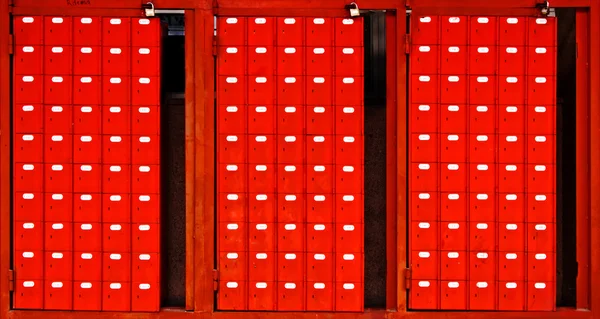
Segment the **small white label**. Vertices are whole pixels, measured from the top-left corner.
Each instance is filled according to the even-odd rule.
[[[425,288],[430,287],[430,282],[428,281],[419,281],[418,286],[422,288]]]
[[[424,200],[430,199],[431,195],[430,197],[430,194],[426,193],[420,193],[418,196],[419,199]]]
[[[428,258],[430,257],[430,253],[428,252],[419,252],[418,255],[420,258]]]
[[[325,53],[325,49],[323,48],[314,48],[313,51],[314,54],[323,54]]]
[[[230,230],[237,230],[239,227],[239,225],[237,224],[227,224],[227,229]]]
[[[419,228],[424,229],[429,229],[430,227],[430,223],[425,222],[421,222],[418,224]]]
[[[422,134],[420,135],[419,136],[419,140],[426,141],[430,140],[430,135],[428,134]]]
[[[432,79],[428,76],[419,76],[419,81],[422,82],[428,82]]]
[[[345,195],[342,197],[343,201],[354,201],[354,196],[352,195]]]
[[[488,224],[484,223],[478,223],[476,226],[476,228],[480,230],[484,230],[488,229]]]
[[[477,20],[478,23],[483,24],[487,24],[489,21],[490,20],[486,17],[479,17]]]
[[[489,48],[487,47],[479,47],[477,50],[478,53],[480,53],[484,54],[489,53]]]
[[[476,137],[477,141],[483,142],[488,140],[488,136],[484,135],[479,135]]]
[[[263,54],[267,53],[267,49],[263,47],[258,47],[260,48],[256,48],[255,51],[258,54]]]
[[[314,198],[315,201],[320,202],[325,201],[326,197],[323,195],[315,195]]]
[[[507,18],[507,23],[510,24],[517,24],[519,22],[518,18]]]
[[[285,24],[295,24],[296,20],[293,18],[285,18],[284,21]]]
[[[227,282],[226,285],[227,288],[234,289],[238,287],[238,283],[236,282]]]
[[[236,81],[238,81],[236,77],[227,77],[226,80],[226,82],[230,84],[234,84],[238,82]]]
[[[545,231],[547,228],[547,226],[543,224],[537,224],[536,226],[535,224],[535,229],[538,231]]]
[[[477,282],[476,285],[478,288],[486,288],[488,287],[488,283],[486,282]]]

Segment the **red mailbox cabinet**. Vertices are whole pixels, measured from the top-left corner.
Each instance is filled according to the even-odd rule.
[[[14,77],[14,122],[16,133],[13,145],[15,175],[14,237],[16,276],[14,308],[25,309],[154,312],[159,310],[160,282],[159,154],[160,130],[158,116],[160,104],[158,81],[162,25],[158,19],[91,16],[16,16],[13,21],[16,27],[15,42],[19,44]]]
[[[410,57],[409,110],[409,263],[413,275],[408,299],[410,310],[489,310],[552,311],[555,303],[532,302],[543,296],[554,296],[555,283],[554,248],[555,228],[554,222],[556,189],[554,176],[556,140],[555,99],[555,68],[539,68],[539,61],[545,61],[553,66],[556,58],[556,18],[464,16],[411,16],[413,29]]]

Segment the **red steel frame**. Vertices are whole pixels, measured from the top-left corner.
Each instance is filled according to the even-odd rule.
[[[578,112],[578,188],[588,191],[578,191],[577,206],[578,259],[580,267],[578,281],[577,308],[594,308],[590,311],[563,309],[551,313],[493,312],[407,312],[405,284],[407,217],[406,204],[407,178],[406,107],[405,4],[417,12],[433,15],[531,15],[538,0],[507,0],[496,2],[473,0],[358,0],[361,9],[388,9],[388,69],[397,71],[388,73],[387,116],[395,120],[387,123],[388,176],[396,176],[387,182],[388,223],[387,242],[388,265],[386,310],[368,310],[364,313],[289,313],[284,317],[303,318],[481,318],[485,317],[504,318],[600,318],[600,298],[600,197],[591,195],[600,193],[600,166],[590,164],[600,159],[600,131],[590,129],[600,126],[600,14],[600,0],[551,0],[552,7],[577,7],[581,9],[577,16],[577,40],[581,52],[583,46],[589,50],[585,59],[578,60],[577,70],[589,73],[578,72],[577,108]],[[238,318],[278,318],[283,314],[272,313],[214,312],[213,288],[214,242],[214,140],[213,15],[264,16],[296,15],[346,16],[348,11],[343,9],[350,0],[314,1],[303,2],[282,0],[154,0],[156,8],[186,9],[186,129],[186,308],[189,312],[165,309],[156,314],[52,312],[52,316],[58,318],[81,318],[91,315],[96,318]],[[141,16],[141,0],[68,1],[62,0],[0,0],[0,106],[0,131],[4,132],[0,138],[0,318],[46,318],[47,312],[10,310],[10,279],[8,270],[11,266],[11,184],[10,139],[11,118],[10,45],[10,13],[60,15],[91,14],[109,16]]]

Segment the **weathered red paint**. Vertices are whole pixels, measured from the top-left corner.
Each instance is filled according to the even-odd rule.
[[[576,100],[576,115],[577,119],[576,146],[577,153],[576,155],[577,165],[580,169],[577,170],[577,186],[584,190],[577,193],[576,208],[577,237],[575,242],[579,243],[577,247],[578,276],[577,277],[577,309],[585,309],[589,307],[589,289],[590,267],[589,262],[590,246],[589,201],[590,197],[589,186],[589,172],[590,168],[589,153],[589,88],[589,16],[588,12],[579,9],[576,14],[576,40],[577,44],[576,81],[577,85]]]
[[[579,284],[587,284],[592,311],[576,311],[564,308],[552,313],[488,312],[406,312],[406,296],[403,279],[406,262],[406,92],[406,60],[404,54],[405,15],[403,11],[405,4],[403,0],[373,0],[357,1],[361,8],[399,10],[396,19],[396,132],[397,169],[395,175],[397,191],[389,194],[397,204],[397,209],[387,211],[396,217],[396,240],[388,241],[388,252],[395,251],[397,280],[395,284],[397,297],[387,311],[369,311],[359,314],[337,313],[293,313],[281,314],[254,312],[250,313],[214,312],[213,286],[214,240],[214,184],[213,69],[212,43],[213,35],[212,16],[216,13],[223,16],[227,13],[268,15],[285,14],[304,16],[319,14],[333,15],[348,12],[340,8],[351,0],[322,1],[252,0],[222,1],[202,0],[154,0],[156,8],[186,9],[187,41],[186,78],[186,182],[187,216],[186,309],[196,312],[166,309],[156,314],[117,313],[42,312],[36,311],[10,311],[10,299],[8,271],[10,267],[10,180],[10,75],[10,57],[7,49],[10,11],[21,14],[50,14],[71,15],[92,14],[128,16],[140,16],[142,0],[91,0],[91,5],[69,6],[66,0],[0,0],[0,83],[0,131],[5,133],[0,136],[0,317],[5,318],[84,318],[217,318],[222,319],[251,318],[292,318],[305,319],[335,318],[431,318],[600,318],[600,286],[600,196],[591,196],[600,192],[600,165],[591,165],[600,159],[600,51],[600,0],[553,0],[550,5],[557,7],[578,7],[589,10],[589,60],[589,102],[590,108],[589,157],[590,161],[589,184],[590,265],[589,280]],[[536,0],[479,1],[474,0],[405,0],[416,11],[432,14],[532,14]],[[388,260],[395,255],[390,253]]]

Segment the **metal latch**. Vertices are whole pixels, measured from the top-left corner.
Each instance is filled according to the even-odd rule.
[[[148,3],[142,5],[143,10],[146,17],[154,17],[156,13],[155,10],[154,4],[152,2],[148,2]]]
[[[540,10],[541,15],[546,16],[550,13],[550,8],[549,1],[545,0],[543,1],[538,1],[538,3],[536,3],[536,8]]]
[[[345,6],[345,9],[349,10],[351,18],[352,17],[359,17],[360,15],[360,10],[356,2],[353,2],[348,5]]]

